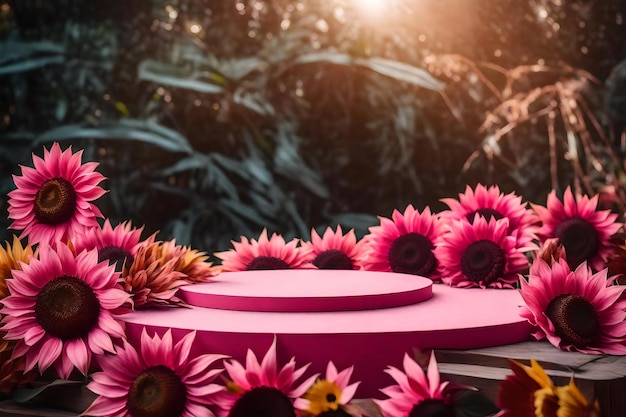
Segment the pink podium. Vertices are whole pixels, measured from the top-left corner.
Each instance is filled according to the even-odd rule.
[[[362,380],[357,397],[382,397],[378,390],[394,382],[383,370],[389,365],[400,367],[405,352],[412,354],[414,349],[467,349],[502,345],[529,340],[531,327],[518,313],[522,300],[517,290],[460,289],[432,283],[429,279],[411,275],[384,272],[312,270],[277,270],[222,273],[213,282],[182,287],[178,295],[189,304],[190,308],[169,308],[134,312],[123,316],[131,342],[137,342],[143,327],[160,334],[171,328],[177,338],[192,330],[198,332],[193,354],[209,352],[226,354],[244,362],[247,349],[252,349],[259,358],[264,355],[276,334],[279,364],[294,356],[298,365],[311,362],[310,373],[323,372],[330,359],[340,368],[355,365],[353,380]]]

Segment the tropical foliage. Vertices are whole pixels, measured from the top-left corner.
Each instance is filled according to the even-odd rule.
[[[588,194],[600,193],[619,211],[626,205],[622,162],[624,65],[623,24],[618,1],[597,2],[532,0],[527,2],[499,1],[426,0],[417,2],[244,0],[213,2],[194,0],[89,1],[0,0],[0,192],[3,196],[14,187],[11,174],[44,146],[58,140],[85,150],[86,159],[100,161],[108,192],[101,204],[103,213],[115,223],[126,220],[211,253],[228,247],[230,240],[258,234],[264,227],[290,238],[339,224],[362,235],[381,216],[406,205],[441,207],[438,199],[462,192],[466,184],[489,183],[522,195],[528,201],[543,201],[551,188],[563,191],[568,184]]]

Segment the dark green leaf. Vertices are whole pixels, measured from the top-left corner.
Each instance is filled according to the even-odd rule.
[[[41,386],[36,388],[17,388],[13,390],[12,395],[12,399],[17,402],[24,403],[32,400],[45,391],[53,387],[70,386],[81,385],[85,383],[82,381],[70,380],[66,380],[58,379],[60,380],[55,380],[50,383]]]
[[[500,410],[493,402],[484,395],[478,391],[468,390],[462,390],[455,395],[454,402],[454,406],[456,413],[456,417],[487,417],[492,416]]]
[[[258,225],[265,226],[270,222],[259,214],[254,208],[243,203],[239,201],[232,200],[226,199],[220,199],[218,202],[222,212],[228,212],[231,216],[234,215],[245,218],[252,221]]]
[[[378,57],[366,58],[356,58],[344,53],[329,51],[323,51],[300,56],[294,62],[300,64],[307,64],[323,62],[346,66],[359,66],[367,68],[382,75],[395,79],[399,81],[406,82],[425,88],[437,91],[441,91],[445,88],[445,84],[433,77],[430,73],[423,69],[401,62]]]
[[[368,228],[379,223],[378,218],[374,215],[359,213],[339,213],[331,216],[329,220],[330,225],[334,227],[334,225],[341,225],[342,229],[344,233],[351,229],[354,229],[357,236],[364,236],[369,232]],[[318,232],[324,232],[322,231],[318,230]]]
[[[193,154],[189,156],[180,160],[175,164],[163,170],[161,173],[164,176],[168,176],[180,173],[186,171],[198,169],[206,169],[210,162],[208,158],[204,155],[200,154]]]
[[[4,42],[0,42],[0,64],[4,64],[13,61],[21,60],[38,55],[50,54],[57,55],[64,54],[65,50],[64,46],[48,41],[20,42],[21,41],[6,41]]]
[[[4,65],[0,67],[0,76],[9,74],[29,71],[47,66],[53,64],[59,64],[63,62],[64,58],[60,56],[49,56],[51,57],[33,58],[29,58],[22,61]]]
[[[141,80],[151,81],[159,85],[167,86],[196,91],[202,93],[210,93],[215,94],[225,92],[222,86],[194,79],[197,76],[192,73],[183,73],[175,66],[165,63],[149,60],[145,60],[139,65],[138,72],[138,78]]]
[[[358,59],[354,62],[358,65],[364,66],[383,75],[402,81],[407,82],[425,88],[437,91],[441,91],[445,88],[445,84],[435,78],[429,73],[423,69],[404,63],[387,59],[376,57],[365,59]]]
[[[192,153],[193,151],[189,143],[183,136],[172,130],[151,122],[128,119],[122,119],[117,124],[102,126],[90,126],[82,124],[74,124],[61,126],[50,130],[36,137],[34,141],[34,145],[56,141],[83,139],[131,140],[144,142],[173,152]]]

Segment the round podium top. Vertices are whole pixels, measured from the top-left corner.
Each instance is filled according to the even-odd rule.
[[[386,272],[335,270],[295,269],[297,270],[265,270],[222,273],[212,282],[181,287],[177,295],[189,304],[200,307],[241,311],[276,312],[305,312],[358,311],[404,306],[427,300],[432,297],[432,280],[419,276]]]

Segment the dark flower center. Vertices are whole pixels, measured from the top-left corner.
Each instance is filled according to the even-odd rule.
[[[125,264],[128,269],[134,261],[134,257],[127,251],[122,248],[113,246],[107,246],[98,250],[98,262],[101,262],[105,260],[108,260],[110,264],[116,263],[116,270],[120,271]]]
[[[591,302],[582,296],[569,294],[562,294],[551,301],[548,305],[546,311],[546,316],[550,319],[554,326],[556,335],[560,337],[565,343],[578,347],[585,347],[591,345],[600,333],[600,327],[599,318],[594,306]]]
[[[236,402],[230,411],[227,417],[295,417],[296,415],[291,400],[283,393],[277,389],[265,386],[261,386],[252,389],[243,394]]]
[[[428,238],[418,233],[408,233],[397,238],[393,243],[388,254],[388,258],[392,271],[402,273],[406,273],[428,277],[435,269],[437,265],[437,260],[432,251],[434,246]]]
[[[489,284],[495,281],[503,275],[506,262],[505,253],[497,244],[489,240],[480,240],[469,245],[463,254],[461,260],[461,269],[466,278],[472,282]]]
[[[162,365],[158,365],[146,369],[136,376],[129,389],[127,406],[128,410],[132,417],[175,417],[179,416],[184,412],[187,396],[186,387],[177,374],[170,368]]]
[[[352,417],[352,415],[347,413],[343,409],[339,408],[336,410],[329,410],[321,413],[316,416],[317,417]]]
[[[275,257],[267,256],[259,256],[251,261],[247,266],[246,270],[273,270],[290,269],[289,265],[283,260]]]
[[[488,221],[492,218],[498,220],[505,217],[499,212],[491,208],[482,208],[467,214],[466,218],[472,225],[476,214],[478,214],[484,218]]]
[[[353,262],[343,251],[335,249],[330,249],[322,252],[311,262],[319,269],[346,270],[353,270]]]
[[[100,310],[100,304],[97,297],[92,289],[85,281],[73,276],[61,276],[55,278],[44,285],[37,295],[35,306],[35,315],[36,319],[43,329],[52,336],[65,340],[77,339],[87,335],[98,322]]]
[[[35,216],[40,223],[54,226],[69,221],[75,213],[77,200],[77,195],[71,183],[63,178],[58,177],[47,180],[38,190],[35,196],[34,205],[34,212]]]
[[[598,246],[598,239],[596,230],[592,224],[580,218],[570,218],[560,223],[555,229],[554,234],[564,246],[567,260],[570,267],[574,268],[583,262],[592,258],[596,253]]]
[[[409,417],[454,417],[455,414],[453,408],[449,405],[445,404],[443,400],[439,399],[427,399],[419,402],[412,408],[408,416]]]
[[[333,403],[337,401],[337,398],[334,393],[330,393],[326,395],[326,401],[329,403]]]

